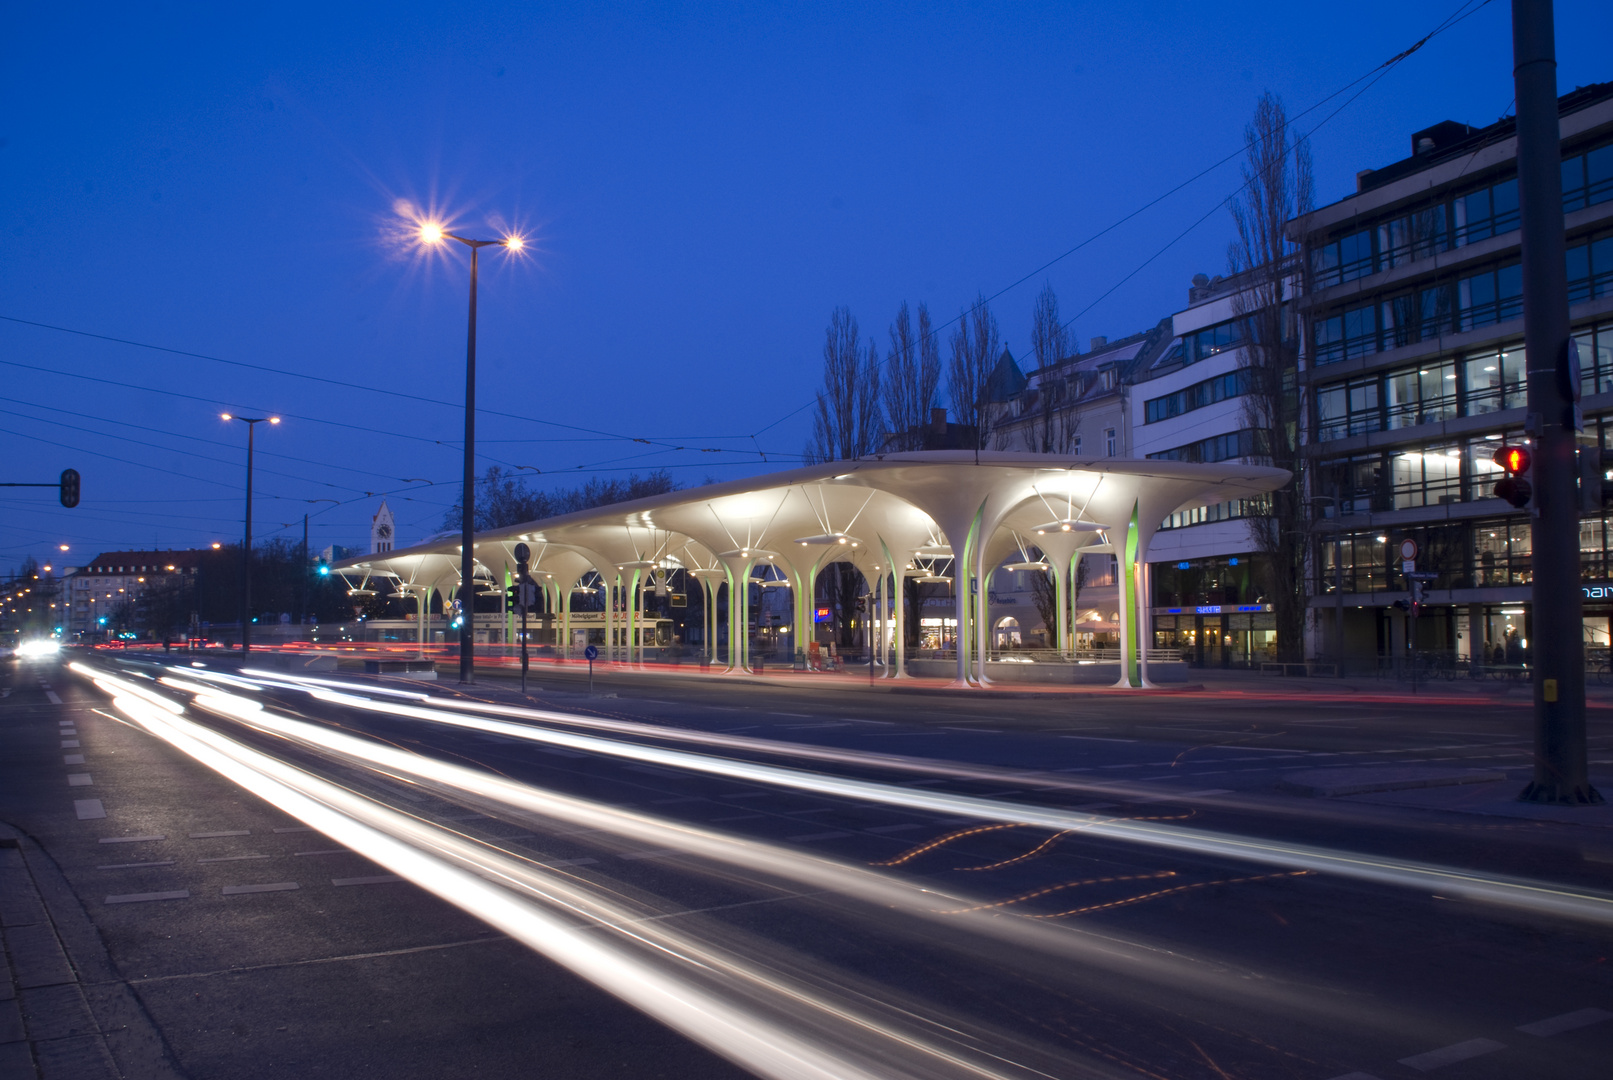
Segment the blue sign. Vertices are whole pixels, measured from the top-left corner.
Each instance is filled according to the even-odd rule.
[[[1189,561],[1182,561],[1177,564],[1177,568],[1181,570],[1189,570],[1191,565]]]
[[[585,659],[592,663],[598,656],[598,649],[594,644],[590,644],[585,647],[584,654]]]

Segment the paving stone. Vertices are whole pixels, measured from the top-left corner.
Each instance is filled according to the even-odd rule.
[[[6,1044],[0,1044],[0,1080],[37,1080],[37,1075],[29,1045],[25,1041]]]
[[[94,1036],[59,1039],[35,1044],[34,1048],[40,1080],[116,1080],[118,1073],[101,1037]]]
[[[15,1000],[0,1002],[0,1044],[23,1041],[26,1036],[19,1005]]]
[[[75,976],[50,923],[39,923],[30,925],[4,928],[3,935],[12,968],[12,976],[18,989],[23,989],[74,982]]]
[[[23,991],[19,999],[30,1040],[35,1042],[98,1034],[98,1028],[77,984],[47,987]]]

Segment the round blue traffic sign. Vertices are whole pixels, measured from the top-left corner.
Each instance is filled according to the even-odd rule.
[[[584,651],[584,658],[591,662],[597,659],[599,652],[598,648],[594,644],[589,644]]]

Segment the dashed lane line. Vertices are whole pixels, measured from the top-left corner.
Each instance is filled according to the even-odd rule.
[[[69,786],[77,787],[80,786],[93,786],[93,781],[90,773],[75,773],[67,775],[67,781]]]
[[[196,839],[229,837],[250,835],[250,830],[228,830],[224,831],[202,832],[188,833],[189,838]]]
[[[48,701],[54,705],[62,705],[64,701],[52,690],[46,689],[45,694]]]
[[[69,765],[81,765],[85,763],[85,758],[83,754],[66,754],[63,758],[64,764]]]
[[[81,745],[79,740],[75,739],[65,739],[61,741],[61,748],[66,749],[79,748]]]
[[[222,886],[222,895],[229,896],[284,891],[298,890],[301,886],[296,882],[279,882],[263,884],[228,886]]]
[[[404,878],[394,875],[373,875],[375,876],[340,878],[331,878],[331,884],[338,887],[371,885],[389,883],[397,883],[404,882]]]
[[[1399,1063],[1422,1072],[1427,1072],[1507,1048],[1505,1044],[1486,1038],[1476,1038],[1420,1054],[1399,1059]]]
[[[164,841],[168,838],[164,835],[137,835],[135,836],[103,837],[97,841],[101,844],[112,844],[157,841]]]
[[[173,890],[175,891],[155,892],[116,895],[110,895],[105,898],[105,904],[118,904],[187,899],[191,894],[186,890]]]
[[[198,859],[197,863],[214,863],[270,859],[271,855],[253,853],[220,857],[214,857]]]
[[[1540,1037],[1547,1037],[1593,1025],[1613,1018],[1613,1013],[1597,1008],[1586,1008],[1543,1020],[1519,1026],[1516,1030]]]
[[[109,864],[96,866],[97,870],[113,870],[167,866],[175,865],[175,860],[162,860],[158,861],[139,862],[120,864]]]
[[[102,801],[97,799],[74,800],[76,816],[80,820],[101,819],[107,817]]]

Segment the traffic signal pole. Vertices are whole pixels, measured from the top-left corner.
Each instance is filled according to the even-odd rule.
[[[1532,549],[1532,656],[1534,703],[1534,776],[1518,798],[1530,802],[1585,806],[1604,801],[1588,781],[1576,450],[1581,421],[1578,408],[1579,374],[1571,348],[1565,257],[1553,9],[1551,0],[1512,0],[1517,120],[1517,154],[1527,375],[1526,431],[1534,439]]]

